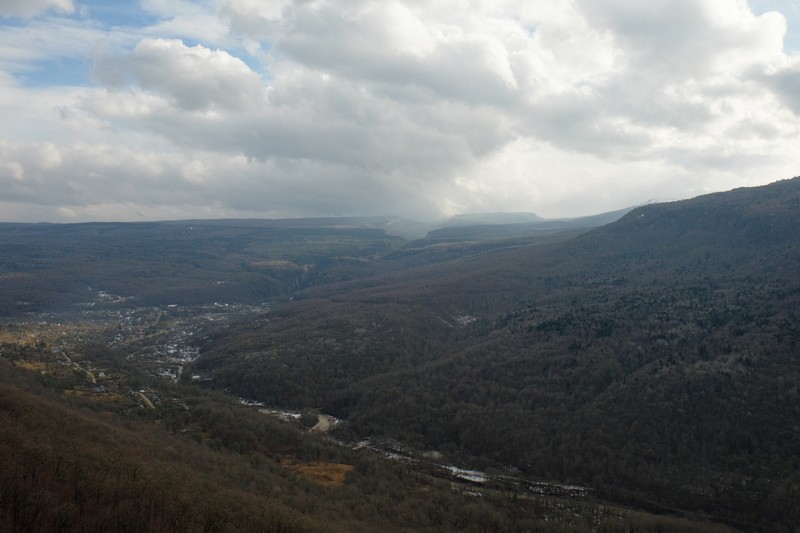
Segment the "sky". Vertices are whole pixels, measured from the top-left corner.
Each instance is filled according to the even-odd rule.
[[[800,175],[800,0],[303,0],[0,0],[0,221],[39,222],[125,221],[200,218],[274,218],[324,216],[393,215],[428,221],[469,212],[531,212],[550,218],[595,214],[650,202],[687,198],[714,191],[763,184]]]

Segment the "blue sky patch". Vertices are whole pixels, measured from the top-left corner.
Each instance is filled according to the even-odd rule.
[[[141,27],[153,24],[160,19],[144,10],[140,6],[139,2],[121,2],[114,0],[96,0],[77,3],[76,7],[79,14],[85,17],[93,19],[101,22],[103,26],[109,29],[120,27]]]
[[[30,87],[67,86],[86,86],[90,84],[91,73],[93,66],[93,62],[90,58],[80,57],[63,57],[36,63],[28,70],[18,74],[17,79],[23,86]]]

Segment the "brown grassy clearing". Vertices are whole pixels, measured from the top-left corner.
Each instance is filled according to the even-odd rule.
[[[305,463],[295,463],[291,458],[285,458],[281,464],[285,467],[326,487],[338,487],[344,485],[347,475],[354,470],[354,466],[346,464],[336,463],[315,462]]]

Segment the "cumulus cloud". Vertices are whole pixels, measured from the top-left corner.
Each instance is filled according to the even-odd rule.
[[[32,17],[47,11],[52,10],[70,13],[74,11],[74,6],[72,0],[0,0],[0,17]]]
[[[124,84],[127,77],[132,77],[140,87],[166,97],[180,110],[202,110],[216,107],[231,110],[258,109],[263,97],[263,88],[259,77],[241,60],[222,50],[211,50],[201,45],[187,46],[180,40],[170,39],[144,39],[138,43],[130,55],[123,57],[107,56],[100,58],[95,69],[95,76],[100,80],[118,86]]]
[[[150,0],[140,4],[159,18],[153,25],[97,40],[93,78],[101,87],[26,89],[14,76],[0,79],[0,184],[5,202],[46,206],[54,217],[93,217],[117,208],[131,218],[187,212],[279,216],[393,213],[428,219],[465,210],[532,210],[548,216],[588,214],[659,198],[673,198],[792,176],[800,162],[794,148],[800,140],[797,59],[783,51],[786,20],[776,12],[755,16],[743,0],[658,0],[644,4],[627,0],[494,0],[440,0],[433,2],[390,0],[218,0],[217,4]],[[55,52],[31,47],[33,53],[52,57]],[[22,55],[14,61],[23,66],[34,60]],[[187,30],[206,27],[207,38]]]
[[[796,58],[795,60],[779,68],[772,69],[763,73],[759,73],[755,78],[763,83],[789,108],[798,116],[800,116],[800,58]]]
[[[392,212],[403,207],[428,211],[436,207],[434,199],[421,189],[409,194],[401,194],[405,182],[379,182],[368,173],[345,166],[313,161],[296,161],[284,160],[256,161],[243,157],[216,153],[188,152],[177,154],[155,153],[112,145],[78,144],[58,146],[46,143],[9,144],[0,142],[0,188],[4,191],[3,200],[8,206],[37,205],[39,213],[46,212],[51,217],[63,219],[62,206],[82,217],[98,212],[101,206],[119,205],[118,215],[130,220],[138,212],[205,213],[211,216],[261,216],[284,217],[359,213],[354,206],[375,205]],[[208,214],[211,205],[217,214]],[[271,198],[280,198],[281,202],[272,202]]]

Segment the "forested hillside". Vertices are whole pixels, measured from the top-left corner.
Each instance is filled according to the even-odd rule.
[[[636,208],[617,222],[562,242],[508,240],[488,248],[467,249],[446,260],[410,265],[408,254],[393,254],[372,265],[371,273],[349,282],[323,284],[296,294],[296,302],[271,315],[209,338],[196,368],[218,386],[279,405],[321,407],[345,419],[354,436],[383,435],[460,459],[515,467],[530,475],[587,483],[609,498],[655,509],[690,509],[707,513],[744,529],[766,528],[792,530],[800,521],[800,240],[800,178],[767,186]]]
[[[291,423],[280,421],[225,394],[145,377],[123,352],[90,345],[81,346],[81,364],[105,369],[113,378],[106,377],[99,388],[87,380],[86,372],[73,372],[39,342],[30,345],[12,341],[8,335],[0,334],[0,531],[173,532],[220,531],[258,531],[288,533],[298,531],[568,531],[650,529],[669,531],[729,531],[724,527],[692,518],[663,517],[597,502],[593,497],[555,497],[487,483],[477,486],[429,466],[392,461],[369,449],[354,450]],[[126,381],[145,387],[123,395],[119,387]],[[140,402],[146,392],[153,401]]]

